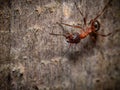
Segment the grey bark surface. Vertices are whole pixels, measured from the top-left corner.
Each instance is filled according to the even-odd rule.
[[[55,22],[62,22],[70,24],[83,24],[82,16],[80,14],[74,3],[77,2],[77,6],[80,8],[84,15],[87,13],[88,17],[87,21],[89,21],[96,16],[97,13],[102,10],[105,5],[109,0],[4,0],[6,1],[0,0],[0,90],[119,90],[120,88],[120,32],[117,32],[108,37],[104,37],[98,36],[96,42],[92,42],[92,40],[89,36],[84,39],[77,45],[72,45],[69,49],[69,44],[66,42],[64,37],[58,36],[59,37],[48,34],[52,32],[57,33],[64,33],[63,28],[68,32],[82,32],[78,29],[65,26],[61,27]],[[101,23],[101,27],[98,32],[102,34],[106,34],[112,32],[116,30],[120,31],[120,0],[113,0],[112,2],[106,10],[104,14],[98,19]]]

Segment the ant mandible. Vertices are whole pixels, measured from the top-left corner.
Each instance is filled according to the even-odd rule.
[[[73,44],[78,44],[81,40],[82,39],[86,38],[88,35],[93,35],[94,34],[99,35],[105,37],[110,35],[113,33],[109,33],[105,35],[101,34],[98,34],[97,31],[100,30],[100,23],[97,19],[103,14],[108,6],[112,0],[109,0],[107,4],[105,6],[100,13],[99,12],[95,18],[90,20],[89,25],[87,25],[87,23],[86,18],[88,17],[84,17],[83,14],[77,6],[77,5],[75,2],[76,7],[79,11],[79,12],[83,18],[84,26],[85,27],[82,27],[78,25],[71,25],[63,23],[58,23],[57,21],[58,24],[62,24],[68,26],[81,29],[82,31],[82,33],[77,33],[79,32],[72,33],[60,34],[50,33],[50,35],[63,36],[65,37],[68,43]]]

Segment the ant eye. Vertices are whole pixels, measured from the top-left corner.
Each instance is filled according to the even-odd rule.
[[[95,31],[98,31],[100,28],[100,23],[96,20],[93,24],[93,25],[95,29]]]

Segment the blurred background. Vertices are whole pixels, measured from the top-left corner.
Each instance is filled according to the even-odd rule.
[[[84,15],[87,15],[87,21],[89,21],[95,17],[97,13],[101,11],[109,0],[0,0],[0,90],[120,90],[120,32],[113,33],[111,36],[105,37],[97,36],[94,43],[89,36],[84,39],[77,45],[72,45],[69,49],[69,45],[66,41],[64,37],[60,36],[53,36],[48,33],[52,32],[56,33],[73,32],[77,32],[81,33],[80,29],[73,28],[66,26],[61,27],[60,25],[56,24],[56,22],[63,22],[69,24],[75,24],[75,25],[79,24],[83,24],[83,19],[75,5],[75,1],[77,5]],[[98,19],[101,25],[100,29],[98,32],[102,34],[106,34],[110,32],[120,31],[120,0],[112,0],[108,7],[103,15],[101,15]]]

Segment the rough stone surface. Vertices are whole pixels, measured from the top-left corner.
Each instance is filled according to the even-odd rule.
[[[120,90],[120,32],[113,33],[111,36],[105,37],[98,36],[96,42],[97,43],[93,42],[89,36],[76,45],[72,45],[69,49],[69,44],[67,44],[64,37],[57,37],[48,34],[51,32],[60,33],[64,33],[63,28],[67,31],[72,32],[76,31],[81,32],[80,30],[73,28],[65,26],[62,28],[55,22],[62,22],[70,24],[83,24],[82,16],[80,14],[78,10],[75,6],[74,2],[77,2],[77,6],[80,8],[83,13],[88,15],[87,21],[89,21],[96,16],[97,13],[102,10],[102,9],[109,0],[0,0],[0,90]],[[115,31],[116,30],[120,31],[120,0],[113,0],[109,7],[102,16],[98,19],[101,24],[101,29],[97,32],[104,34]]]

